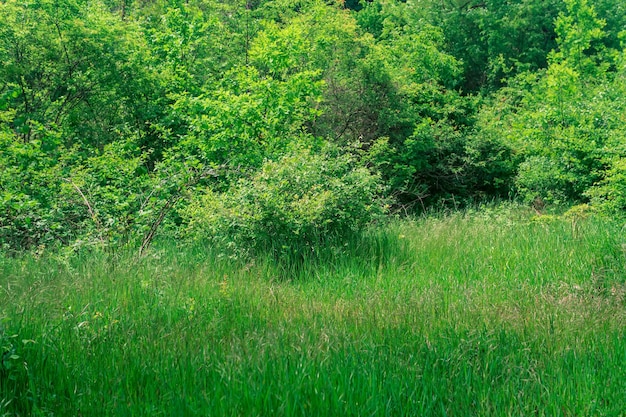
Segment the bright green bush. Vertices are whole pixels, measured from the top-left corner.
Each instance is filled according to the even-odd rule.
[[[172,193],[170,189],[178,185],[174,176],[162,178],[147,173],[144,163],[144,157],[132,141],[119,141],[106,145],[103,151],[88,157],[82,156],[86,152],[79,147],[67,148],[54,142],[55,132],[44,131],[41,139],[24,143],[9,132],[0,132],[0,251],[41,250],[62,245],[77,245],[106,244],[128,240],[144,234],[156,217],[155,210],[163,206]]]
[[[69,226],[76,213],[72,210],[62,214],[57,202],[62,174],[61,169],[56,160],[61,156],[52,148],[56,135],[52,132],[44,132],[41,139],[24,142],[8,130],[0,131],[0,250],[20,250],[60,242],[67,243],[72,232]]]
[[[329,145],[318,151],[305,148],[292,151],[276,161],[266,161],[260,170],[251,176],[240,180],[224,193],[209,191],[194,200],[184,213],[189,222],[189,232],[197,238],[208,238],[211,242],[240,254],[268,251],[277,256],[290,255],[299,256],[315,250],[318,246],[346,236],[360,229],[381,216],[385,211],[384,201],[379,197],[381,190],[380,179],[365,168],[356,167],[352,157],[340,153],[338,148]]]
[[[619,204],[620,171],[613,162],[624,155],[623,141],[624,133],[623,113],[626,107],[623,51],[602,52],[596,45],[605,38],[604,20],[598,18],[592,5],[586,0],[567,0],[566,11],[555,20],[558,48],[552,51],[548,58],[548,67],[545,71],[521,74],[515,78],[483,107],[478,124],[481,134],[498,139],[511,149],[518,166],[514,183],[516,190],[526,203],[538,198],[548,204],[589,203],[590,198],[606,207]]]
[[[574,194],[573,190],[578,177],[567,171],[556,161],[545,156],[531,156],[520,164],[516,182],[518,190],[523,201],[529,203],[537,199],[540,199],[547,203],[559,205],[568,202]]]
[[[607,171],[605,178],[594,187],[589,190],[587,194],[591,197],[592,202],[601,208],[609,212],[625,214],[626,210],[626,158],[620,158],[614,162],[611,169]]]

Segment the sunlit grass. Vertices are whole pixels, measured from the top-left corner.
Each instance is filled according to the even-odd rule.
[[[109,415],[299,415],[624,416],[626,403],[626,232],[619,222],[596,218],[584,220],[533,219],[523,212],[482,212],[397,222],[372,231],[293,269],[269,259],[231,261],[200,247],[180,248],[165,243],[140,259],[128,253],[95,253],[69,257],[2,259],[0,263],[0,335],[4,361],[0,373],[0,415],[104,416]]]

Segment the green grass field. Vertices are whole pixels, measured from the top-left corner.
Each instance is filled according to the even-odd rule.
[[[141,259],[124,252],[0,259],[0,416],[258,416],[626,416],[626,230],[621,222],[598,218],[562,220],[505,210],[476,212],[397,222],[374,230],[296,268],[268,259],[233,261],[198,245],[184,248],[162,243]]]

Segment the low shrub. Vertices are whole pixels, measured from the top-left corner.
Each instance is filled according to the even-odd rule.
[[[600,208],[613,214],[619,214],[623,215],[626,211],[626,158],[620,158],[615,161],[607,172],[605,178],[593,187],[587,191],[587,195],[591,198],[592,202]]]
[[[266,161],[258,172],[237,182],[224,192],[209,191],[194,199],[184,213],[189,223],[188,232],[196,238],[207,239],[234,254],[268,252],[278,257],[299,257],[312,252],[324,245],[347,237],[383,215],[386,210],[385,202],[381,197],[381,183],[378,177],[365,168],[355,166],[355,162],[351,156],[344,154],[335,146],[326,145],[317,152],[307,148],[295,149],[276,161]]]
[[[577,179],[576,175],[566,170],[555,160],[547,157],[532,155],[520,164],[518,174],[515,182],[523,202],[530,203],[537,199],[540,199],[548,204],[561,205],[575,199],[576,194],[574,191]]]

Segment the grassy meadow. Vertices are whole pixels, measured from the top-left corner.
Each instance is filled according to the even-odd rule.
[[[575,219],[534,216],[519,209],[482,211],[399,221],[382,226],[295,267],[258,256],[254,261],[234,261],[199,245],[187,248],[161,242],[142,258],[124,251],[0,259],[0,416],[512,416],[626,416],[626,231],[623,222],[600,218]]]

